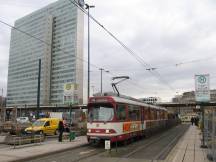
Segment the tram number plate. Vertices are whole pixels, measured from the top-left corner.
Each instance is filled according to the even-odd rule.
[[[110,150],[111,149],[111,145],[110,140],[105,140],[105,148],[106,150]]]

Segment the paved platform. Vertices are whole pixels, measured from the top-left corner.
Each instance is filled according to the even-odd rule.
[[[70,142],[68,140],[63,142],[58,142],[57,139],[39,144],[27,146],[28,145],[22,146],[20,146],[14,149],[13,146],[5,148],[0,148],[0,162],[5,162],[22,161],[22,160],[36,157],[53,153],[55,153],[70,149],[79,147],[87,144],[87,140],[86,136],[81,136],[79,137],[78,137],[74,140]]]
[[[190,127],[183,137],[182,137],[174,148],[170,153],[166,161],[173,162],[209,162],[209,160],[207,158],[207,149],[204,149],[200,148],[201,142],[201,131],[195,126],[190,126]]]
[[[60,143],[56,140],[49,141],[42,143],[39,145],[20,147],[13,149],[13,146],[9,147],[3,148],[0,147],[0,162],[4,162],[21,161],[44,155],[52,154],[83,146],[87,145],[87,141],[86,136],[80,136],[75,139],[75,140],[71,142],[67,141]],[[190,126],[186,133],[184,135],[173,149],[164,161],[160,160],[154,160],[154,162],[206,162],[210,162],[207,158],[207,149],[204,149],[200,148],[201,142],[201,137],[200,130],[195,126]],[[103,160],[104,162],[115,161],[141,162],[152,162],[152,160],[135,159],[117,158],[105,158],[104,156]]]

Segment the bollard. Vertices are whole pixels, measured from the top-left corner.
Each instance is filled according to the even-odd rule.
[[[40,141],[40,146],[41,144],[41,137],[42,139],[41,135],[39,138],[40,138],[39,143]]]
[[[75,132],[70,132],[69,134],[69,138],[70,142],[75,139]]]
[[[116,153],[117,151],[117,136],[116,138]]]
[[[14,150],[15,148],[15,137],[13,138],[14,144]]]

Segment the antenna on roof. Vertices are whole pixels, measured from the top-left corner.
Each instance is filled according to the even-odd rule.
[[[130,78],[128,77],[130,76],[120,76],[116,77],[114,77],[112,78],[113,82],[115,80],[120,80],[118,81],[114,83],[114,82],[111,84],[115,93],[117,93],[117,96],[120,96],[120,94],[116,86],[118,84]]]

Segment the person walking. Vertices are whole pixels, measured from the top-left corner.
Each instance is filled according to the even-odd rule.
[[[198,126],[199,124],[199,117],[197,115],[195,118],[195,125]]]
[[[59,121],[58,130],[59,128],[59,136],[58,141],[61,142],[62,142],[62,138],[64,130],[64,126],[63,121]]]
[[[194,123],[194,118],[192,116],[191,121],[192,126]]]

